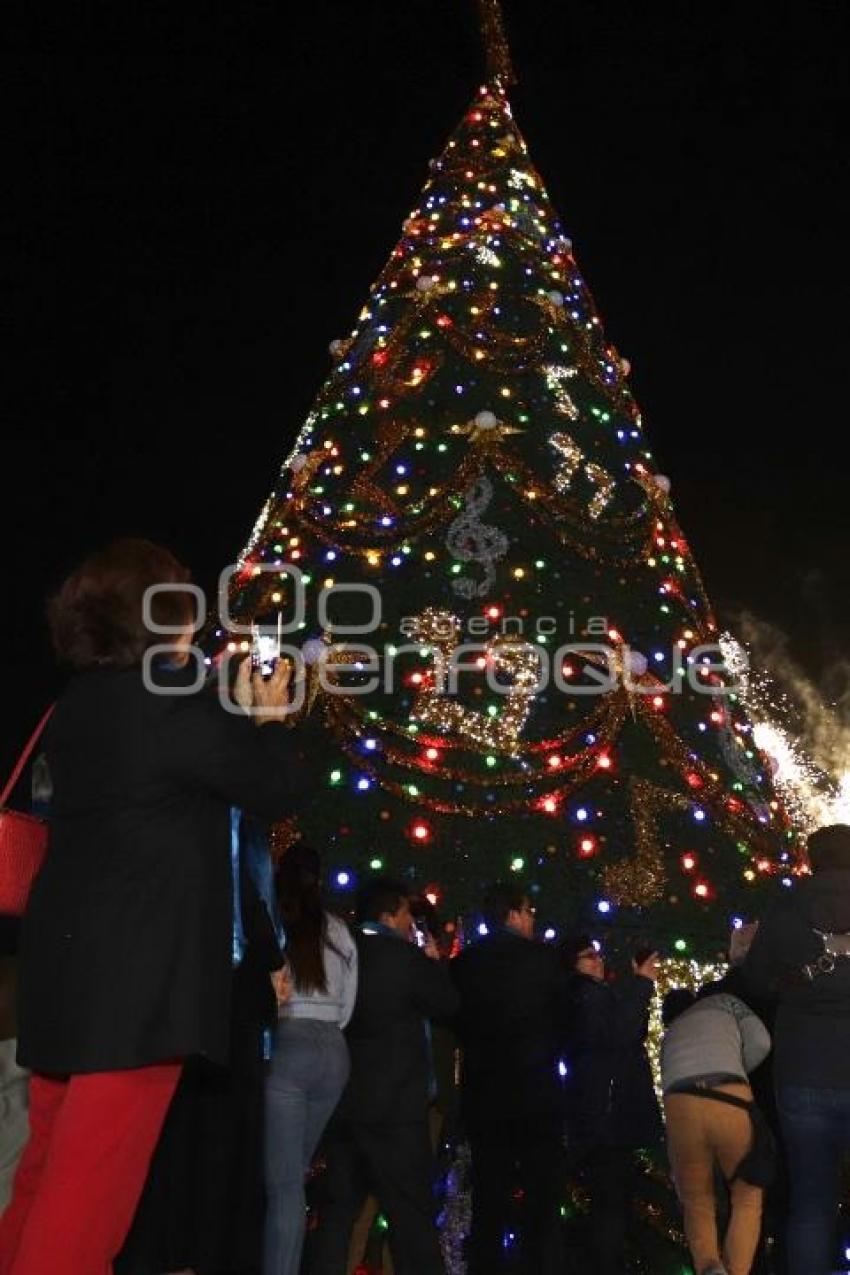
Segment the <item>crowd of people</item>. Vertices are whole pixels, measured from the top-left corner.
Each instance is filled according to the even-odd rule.
[[[156,637],[142,622],[142,595],[151,583],[179,586],[157,594],[154,621],[186,629],[157,676],[181,688],[192,624],[179,588],[189,575],[169,553],[145,542],[128,540],[88,560],[70,577],[49,609],[55,646],[76,671],[54,713],[45,745],[51,785],[49,854],[34,887],[20,937],[17,1022],[0,981],[0,1036],[17,1038],[17,1062],[0,1043],[2,1170],[18,1162],[10,1197],[0,1199],[0,1275],[158,1275],[179,1271],[208,1275],[346,1275],[370,1198],[382,1211],[395,1275],[445,1275],[435,1213],[436,1149],[449,1136],[470,1148],[471,1224],[465,1256],[468,1275],[565,1275],[572,1270],[624,1275],[636,1180],[635,1150],[666,1145],[696,1275],[829,1275],[835,1255],[842,1155],[850,1149],[850,827],[823,828],[809,838],[810,875],[760,921],[733,933],[728,974],[696,993],[675,991],[665,999],[660,1106],[645,1044],[660,955],[645,947],[613,978],[598,940],[582,933],[552,944],[535,939],[535,905],[519,882],[494,883],[481,901],[481,935],[458,951],[441,950],[405,884],[375,874],[362,882],[354,917],[335,915],[323,902],[321,854],[297,841],[271,870],[263,829],[291,812],[300,782],[287,715],[289,669],[282,661],[268,678],[242,662],[231,688],[234,704],[262,714],[225,712],[216,695],[153,695],[144,687],[139,664]],[[588,1199],[580,1257],[565,1236],[561,1210],[568,1180]],[[516,1244],[506,1247],[506,1227],[522,1197]],[[319,1155],[310,1228],[305,1190]]]

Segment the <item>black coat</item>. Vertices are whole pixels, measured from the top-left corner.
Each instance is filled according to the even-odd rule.
[[[277,1005],[269,973],[284,964],[274,927],[247,871],[241,875],[241,904],[245,943],[242,961],[233,972],[230,1061],[225,1069],[197,1056],[187,1062],[168,1112],[131,1230],[114,1265],[115,1275],[140,1275],[189,1268],[201,1275],[260,1271],[265,1197],[263,1170],[264,1083],[266,1070],[262,1055],[262,1028],[277,1021]]]
[[[565,975],[553,949],[505,929],[491,934],[467,947],[451,965],[462,1002],[457,1028],[463,1049],[462,1109],[467,1122],[476,1123],[562,1113],[563,1093],[557,1065],[563,1054],[563,1022]]]
[[[230,804],[271,820],[287,815],[294,786],[292,735],[281,723],[256,726],[246,716],[227,713],[210,692],[180,696],[148,693],[138,669],[91,671],[74,678],[58,704],[44,744],[54,786],[47,860],[33,888],[22,934],[19,1057],[21,1064],[38,1071],[63,1074],[129,1068],[199,1053],[226,1062],[230,1035],[231,923]]]
[[[662,1132],[661,1117],[645,1045],[648,1029],[649,1008],[654,989],[652,981],[641,976],[628,976],[613,983],[601,982],[576,972],[570,976],[567,1001],[569,1022],[568,1033],[567,1121],[569,1136],[578,1143],[625,1147],[649,1146],[659,1141]]]
[[[821,975],[810,981],[803,976],[802,967],[815,961],[824,952],[823,943],[815,931],[842,933],[850,932],[850,871],[835,870],[817,873],[780,898],[759,927],[742,970],[748,996],[778,1005],[774,1029],[774,1074],[778,1084],[850,1089],[850,960],[838,959],[834,973]]]
[[[432,1063],[425,1020],[451,1018],[457,1010],[457,998],[446,966],[425,956],[416,946],[392,935],[357,933],[358,965],[358,988],[354,1010],[346,1032],[351,1064],[350,1077],[338,1109],[338,1118],[357,1123],[409,1123],[427,1120]]]

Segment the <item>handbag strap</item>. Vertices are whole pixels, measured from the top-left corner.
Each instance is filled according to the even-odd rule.
[[[55,704],[51,704],[43,715],[22,752],[5,787],[0,795],[0,808],[5,807],[7,801],[15,787],[35,747],[55,708]]]

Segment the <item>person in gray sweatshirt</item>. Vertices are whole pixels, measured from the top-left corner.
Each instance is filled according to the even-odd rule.
[[[316,850],[298,843],[285,853],[276,873],[278,904],[286,935],[286,952],[293,985],[291,997],[280,1008],[273,1055],[266,1083],[265,1159],[267,1204],[264,1239],[264,1275],[296,1275],[300,1268],[305,1228],[304,1180],[321,1136],[343,1092],[350,1070],[349,1052],[343,1032],[353,1012],[358,984],[358,960],[355,942],[345,922],[323,910],[320,891],[321,864]]]
[[[697,1275],[749,1275],[759,1241],[764,1187],[768,1182],[772,1153],[771,1134],[754,1102],[747,1076],[766,1058],[772,1044],[766,1027],[741,999],[723,991],[698,1000],[668,1024],[661,1047],[661,1070],[669,1159],[684,1215],[685,1232]],[[715,1193],[715,1165],[719,1167],[729,1187],[731,1207],[730,1220],[721,1246],[718,1234]]]

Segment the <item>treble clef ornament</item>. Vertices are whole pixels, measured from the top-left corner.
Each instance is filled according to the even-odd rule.
[[[477,583],[473,579],[466,577],[452,581],[453,590],[465,599],[487,596],[496,580],[495,563],[506,554],[509,544],[507,536],[496,527],[482,523],[479,516],[488,507],[493,496],[493,486],[489,479],[482,475],[465,494],[466,505],[463,511],[449,526],[446,538],[446,545],[453,557],[462,562],[480,564],[484,570],[484,579]]]

